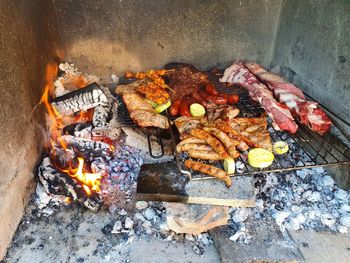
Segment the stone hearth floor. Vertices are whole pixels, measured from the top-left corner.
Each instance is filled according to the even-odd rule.
[[[208,242],[200,253],[196,247],[196,240],[189,239],[182,235],[172,235],[171,241],[166,241],[170,233],[156,237],[152,234],[148,234],[134,226],[135,232],[134,237],[131,241],[128,233],[111,234],[116,218],[120,218],[117,212],[101,211],[97,214],[91,212],[83,208],[73,205],[67,207],[63,206],[50,210],[53,214],[46,214],[42,211],[37,209],[32,201],[28,206],[4,262],[46,262],[144,262],[148,263],[179,262],[209,262],[213,263],[220,262],[246,262],[248,253],[250,260],[259,258],[259,249],[255,247],[254,241],[250,244],[235,243],[223,238],[223,244],[233,248],[222,248],[222,242],[218,248],[218,252],[212,243]],[[346,262],[350,257],[350,235],[337,234],[326,232],[300,231],[288,231],[290,238],[286,240],[280,235],[271,234],[271,225],[267,226],[269,221],[259,220],[259,234],[251,239],[266,240],[262,235],[267,234],[279,243],[278,238],[283,238],[282,243],[287,242],[287,248],[295,252],[297,261],[314,262]],[[272,252],[270,260],[279,259],[281,255],[276,255]],[[291,258],[285,258],[286,262],[292,262]],[[260,225],[266,222],[266,227]],[[224,251],[234,251],[228,254]],[[214,237],[219,234],[213,232]],[[269,249],[274,248],[271,244]]]

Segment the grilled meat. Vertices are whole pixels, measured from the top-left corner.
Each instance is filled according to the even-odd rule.
[[[229,156],[221,142],[217,139],[211,135],[207,132],[201,129],[199,129],[195,128],[197,129],[192,129],[190,133],[191,135],[196,137],[200,139],[206,140],[206,141],[214,150],[217,153],[224,159],[228,157],[230,157]]]
[[[141,127],[158,127],[162,129],[169,129],[169,124],[168,119],[164,116],[153,111],[139,110],[135,110],[130,113],[130,116],[135,123]]]
[[[169,99],[169,95],[165,89],[158,85],[152,82],[148,82],[145,84],[140,85],[137,89],[138,92],[145,95],[147,99],[151,100],[156,103],[158,104],[162,104],[166,103]]]
[[[236,151],[236,147],[235,146],[239,144],[239,143],[230,138],[226,133],[218,129],[214,128],[204,127],[203,129],[211,134],[221,141],[225,147],[226,147],[227,151],[232,158],[236,158],[239,157],[239,153]]]
[[[220,80],[222,82],[228,82],[239,85],[247,89],[249,92],[250,97],[254,100],[258,101],[265,110],[273,122],[273,125],[276,130],[284,130],[293,133],[297,131],[298,127],[295,122],[287,106],[280,103],[275,100],[270,90],[255,77],[241,61],[237,61],[230,67],[225,70],[224,75]]]
[[[267,129],[267,122],[266,117],[258,117],[254,118],[235,118],[230,124],[231,128],[240,134],[248,138],[253,143],[254,147],[258,147],[266,149],[271,151],[272,149],[271,137]]]
[[[164,116],[155,112],[151,105],[147,102],[139,95],[135,93],[129,93],[124,95],[123,96],[123,100],[126,105],[129,112],[131,118],[135,123],[141,127],[158,127],[164,129],[168,129],[169,127],[168,119]]]
[[[228,174],[224,171],[223,170],[211,165],[200,163],[202,162],[198,162],[190,160],[186,160],[185,162],[185,166],[190,169],[198,171],[212,176],[218,178],[218,179],[223,181],[226,183],[227,187],[230,187],[232,183],[231,184],[231,179]]]
[[[209,82],[207,75],[201,72],[193,66],[188,64],[180,63],[170,63],[165,66],[166,69],[174,69],[166,73],[166,77],[168,78],[169,82],[169,87],[176,92],[171,93],[171,99],[173,102],[177,100],[182,98],[183,96],[188,95],[198,90],[200,86],[201,86]]]
[[[238,115],[240,111],[236,108],[229,105],[216,105],[218,106],[208,108],[207,111],[208,121],[214,121],[220,119],[220,120],[229,121]]]
[[[117,85],[115,89],[116,94],[121,95],[123,95],[131,93],[137,93],[137,89],[140,85],[145,84],[149,81],[145,79],[142,80],[137,80],[129,84],[127,84]]]
[[[331,126],[331,122],[323,110],[319,108],[317,102],[307,101],[305,96],[301,90],[291,83],[287,82],[279,76],[271,73],[262,68],[259,64],[255,63],[247,63],[246,66],[252,73],[259,77],[259,79],[265,82],[269,88],[273,91],[274,95],[278,100],[289,108],[294,116],[298,117],[303,124],[309,126],[313,130],[317,132],[321,135],[329,131]]]
[[[220,130],[226,133],[229,137],[238,141],[239,141],[239,144],[237,146],[240,150],[245,151],[248,149],[248,145],[251,147],[255,148],[258,146],[253,142],[248,138],[249,137],[244,136],[235,130],[231,128],[231,126],[227,123],[222,121],[218,121],[215,123],[215,127]]]
[[[203,150],[195,149],[191,149],[187,151],[187,152],[190,157],[205,160],[209,160],[214,161],[218,160],[222,160],[225,158],[223,158],[218,154],[215,151],[211,150]]]
[[[204,117],[187,117],[183,116],[185,117],[180,117],[175,120],[175,124],[181,135],[190,133],[191,130],[195,128],[201,127],[201,124],[206,123],[206,118]]]
[[[122,96],[123,100],[126,105],[128,110],[130,113],[136,110],[141,110],[154,112],[153,108],[150,103],[146,102],[141,96],[135,93],[129,93]]]
[[[178,153],[179,152],[185,152],[191,150],[209,151],[213,151],[213,150],[209,145],[205,144],[189,143],[187,143],[178,148],[177,146]]]

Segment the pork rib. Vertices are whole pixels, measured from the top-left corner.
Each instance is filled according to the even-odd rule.
[[[235,84],[246,88],[249,92],[250,97],[254,100],[259,102],[260,104],[265,110],[273,122],[273,127],[277,130],[281,130],[288,131],[292,133],[296,132],[298,128],[288,108],[284,105],[276,101],[273,96],[269,89],[256,78],[241,61],[235,61],[233,65],[226,69],[223,76],[220,80],[220,82],[227,82]]]
[[[317,103],[312,101],[308,101],[305,96],[301,90],[291,83],[287,82],[279,76],[271,73],[267,71],[258,64],[256,63],[246,63],[245,66],[262,81],[266,83],[270,89],[274,94],[275,98],[280,102],[286,105],[290,110],[295,117],[299,119],[301,123],[308,126],[312,130],[317,132],[321,135],[329,131],[331,126],[331,122],[324,111],[318,107]]]

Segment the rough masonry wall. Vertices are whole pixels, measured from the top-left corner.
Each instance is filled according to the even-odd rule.
[[[350,1],[346,0],[291,0],[282,2],[282,7],[274,57],[271,66],[280,65],[283,74],[304,90],[311,96],[333,111],[339,116],[350,122],[350,6]]]
[[[130,0],[126,1],[107,0],[103,1],[89,0],[56,0],[55,4],[60,33],[67,52],[66,58],[75,63],[81,70],[102,75],[107,75],[111,72],[122,72],[126,70],[140,70],[158,67],[172,61],[180,61],[192,63],[203,69],[216,65],[227,66],[234,58],[255,60],[265,65],[269,65],[273,48],[273,44],[280,8],[280,0],[210,0],[206,1],[184,0],[169,1],[165,0],[151,1]]]
[[[43,127],[44,121],[42,108],[33,112],[34,107],[39,101],[42,93],[45,65],[54,58],[54,51],[58,47],[57,28],[52,2],[44,0],[16,1],[0,1],[0,115],[0,128],[1,132],[0,141],[1,148],[0,153],[0,216],[1,220],[0,229],[0,261],[6,252],[6,249],[21,218],[28,198],[33,189],[33,168],[38,158],[42,140],[42,133],[40,127]]]

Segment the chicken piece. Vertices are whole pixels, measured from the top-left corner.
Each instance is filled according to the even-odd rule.
[[[169,129],[169,124],[168,119],[164,116],[153,111],[153,108],[152,111],[140,110],[136,110],[131,112],[130,115],[131,119],[139,126],[142,127],[158,127],[162,129]]]
[[[213,121],[220,119],[220,120],[229,121],[238,115],[240,111],[239,110],[239,109],[229,105],[216,105],[218,106],[208,108],[207,111],[208,120],[212,122]]]
[[[137,93],[137,89],[140,85],[144,84],[149,81],[144,79],[142,80],[137,80],[129,84],[125,84],[117,85],[115,89],[115,93],[119,95],[123,95],[131,93]]]
[[[184,163],[187,168],[204,173],[210,175],[219,179],[225,182],[227,187],[230,187],[232,183],[231,184],[231,179],[229,175],[224,171],[223,170],[211,165],[201,163],[201,162],[194,161],[190,160],[186,160],[185,163]]]
[[[196,137],[200,139],[206,140],[206,141],[214,150],[217,153],[224,159],[228,157],[230,157],[229,156],[221,142],[217,139],[211,135],[207,132],[201,129],[192,129],[190,133],[191,133],[191,135]]]
[[[213,151],[212,147],[208,146],[210,145],[204,144],[188,143],[187,143],[178,148],[177,146],[177,151],[180,152],[185,152],[191,150],[208,151]]]
[[[122,96],[123,100],[129,112],[131,113],[136,110],[138,110],[149,111],[154,112],[154,110],[150,103],[146,102],[141,96],[135,93],[129,93]]]
[[[182,146],[184,146],[186,144],[206,144],[206,140],[199,139],[190,135],[189,136],[191,137],[188,137],[181,141],[176,147],[177,152],[181,152],[182,150],[181,151]]]
[[[239,144],[237,146],[240,150],[245,151],[248,149],[248,145],[254,148],[256,148],[256,147],[255,143],[251,141],[248,137],[241,135],[240,133],[233,129],[231,127],[228,123],[222,121],[218,121],[215,123],[215,127],[220,130],[226,133],[229,137],[234,139],[239,140]]]
[[[271,138],[269,133],[267,129],[267,121],[266,117],[257,117],[255,118],[236,118],[230,122],[231,128],[240,134],[248,138],[255,144],[254,148],[258,147],[266,149],[272,152],[272,147]]]
[[[187,152],[190,157],[205,160],[209,160],[214,161],[218,160],[222,160],[225,159],[221,157],[221,156],[211,149],[212,150],[203,150],[195,149],[191,149],[187,151]]]
[[[227,151],[232,158],[236,158],[239,157],[239,153],[236,151],[236,147],[235,146],[239,144],[237,141],[235,141],[229,137],[226,133],[216,128],[204,127],[203,129],[208,132],[209,132],[223,143],[224,146],[226,147]]]
[[[180,134],[185,134],[190,133],[190,131],[194,128],[198,128],[202,125],[201,124],[206,122],[207,121],[206,118],[202,117],[180,117],[175,120],[175,124]]]
[[[137,89],[137,91],[145,95],[147,99],[151,100],[156,103],[158,104],[162,104],[166,103],[169,99],[169,94],[161,87],[154,83],[150,82],[149,82],[146,84],[140,85]]]

